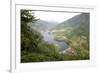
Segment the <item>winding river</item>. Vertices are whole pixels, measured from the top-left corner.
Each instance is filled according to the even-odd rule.
[[[54,35],[53,35],[47,32],[50,32],[48,31],[44,31],[43,33],[42,31],[43,38],[44,36],[44,41],[47,41],[49,43],[54,43],[58,45],[59,46],[58,50],[59,48],[59,51],[61,51],[65,50],[69,47],[67,43],[63,40],[58,41],[54,39]]]

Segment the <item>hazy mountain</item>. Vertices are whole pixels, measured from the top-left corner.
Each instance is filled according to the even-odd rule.
[[[84,13],[80,14],[69,19],[59,24],[58,26],[63,27],[61,26],[67,26],[80,25],[78,24],[83,23],[88,24],[89,22],[89,13]],[[60,26],[60,24],[61,24],[61,25]],[[67,25],[65,25],[65,24],[66,24]]]
[[[45,31],[51,28],[52,28],[58,24],[57,22],[53,22],[41,20],[38,20],[34,23],[29,23],[29,26],[32,28],[36,29],[40,31],[41,29],[41,31]]]
[[[83,33],[81,34],[87,35],[89,32],[89,13],[84,13],[80,14],[71,18],[70,19],[63,22],[57,25],[54,29],[67,29],[72,31],[73,33],[78,34]]]

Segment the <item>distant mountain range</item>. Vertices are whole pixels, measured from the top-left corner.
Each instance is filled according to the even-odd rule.
[[[32,28],[36,29],[40,31],[45,31],[56,26],[58,23],[57,22],[53,22],[41,20],[40,19],[38,20],[34,23],[31,23],[28,25]]]
[[[59,26],[61,27],[64,26],[62,27],[66,26],[69,26],[78,25],[83,23],[84,25],[84,23],[87,24],[89,23],[89,13],[83,13],[78,15],[77,15],[69,19],[64,21],[65,22],[60,23]],[[61,24],[61,25],[60,26],[60,24]],[[65,26],[65,24],[66,24],[66,25]]]
[[[58,30],[63,29],[70,31],[72,31],[72,33],[75,33],[77,35],[84,34],[82,35],[88,36],[89,32],[89,13],[82,13],[80,14],[75,16],[67,20],[65,20],[65,21],[58,24],[57,22],[47,21],[42,20],[40,19],[38,20],[34,23],[30,23],[29,25],[30,27],[35,29],[39,31],[46,31],[50,29],[51,30],[56,30],[54,29]]]
[[[70,29],[73,33],[78,34],[82,34],[86,36],[89,34],[89,13],[84,13],[80,14],[71,18],[70,19],[63,22],[59,24],[54,28],[52,29],[58,29],[58,30],[62,29],[66,29],[67,31],[67,28],[70,32]]]

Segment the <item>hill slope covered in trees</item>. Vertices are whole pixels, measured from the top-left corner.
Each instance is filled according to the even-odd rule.
[[[72,17],[72,18],[61,23],[56,26],[55,28],[51,29],[53,34],[54,34],[56,38],[54,39],[60,40],[64,40],[69,43],[70,47],[76,50],[77,56],[81,58],[82,59],[89,59],[89,13],[83,13],[78,15],[74,17]],[[61,31],[61,32],[58,31],[62,30]]]

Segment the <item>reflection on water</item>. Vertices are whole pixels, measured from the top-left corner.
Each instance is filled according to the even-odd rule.
[[[45,41],[49,43],[55,43],[60,46],[59,47],[59,49],[58,47],[59,51],[62,51],[68,48],[68,44],[63,40],[58,41],[54,39],[54,36],[52,34],[48,33],[50,31],[44,31],[43,33],[42,31],[43,38],[44,36],[44,41]]]

